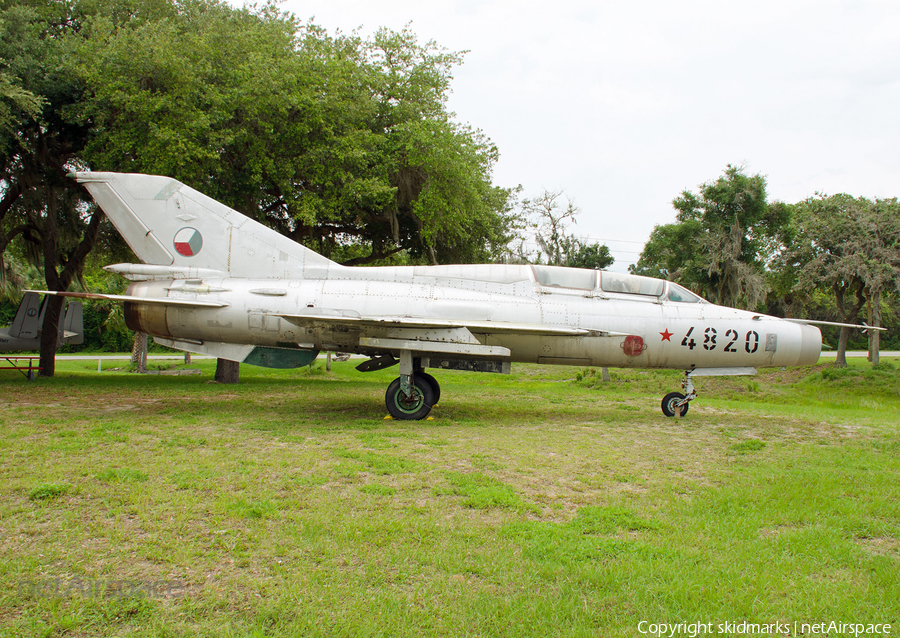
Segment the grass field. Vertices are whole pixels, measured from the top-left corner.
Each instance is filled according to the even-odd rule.
[[[772,623],[786,623],[793,635],[826,635],[802,630],[801,623],[890,623],[895,636],[900,627],[900,363],[888,361],[872,372],[862,360],[846,371],[820,366],[738,378],[697,380],[700,396],[684,419],[666,419],[659,410],[660,396],[679,387],[679,373],[612,371],[612,382],[602,383],[596,370],[518,365],[506,376],[437,371],[443,398],[431,421],[384,421],[383,392],[397,369],[361,375],[348,363],[295,371],[273,371],[244,366],[239,386],[211,384],[214,362],[194,363],[198,376],[135,375],[83,362],[59,362],[56,377],[29,382],[9,371],[0,381],[0,636],[640,636],[662,623],[713,623],[703,635],[786,635]],[[756,633],[721,626],[743,622]]]

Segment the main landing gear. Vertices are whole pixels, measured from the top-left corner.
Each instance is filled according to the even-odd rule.
[[[440,398],[440,386],[434,377],[424,372],[422,368],[416,364],[410,351],[400,351],[400,376],[389,385],[385,397],[386,407],[393,418],[400,420],[417,420],[424,419]]]
[[[682,383],[682,388],[686,394],[678,392],[671,392],[662,399],[661,408],[666,417],[672,417],[676,416],[681,417],[686,415],[688,411],[690,402],[697,397],[697,395],[691,378],[693,371],[685,373]]]

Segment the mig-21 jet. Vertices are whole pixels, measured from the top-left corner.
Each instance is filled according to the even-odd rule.
[[[82,171],[72,176],[84,185],[143,263],[109,265],[105,268],[132,281],[126,295],[58,293],[67,296],[122,300],[128,328],[152,335],[157,343],[168,347],[276,369],[309,365],[321,350],[354,353],[371,357],[357,368],[365,372],[399,364],[399,375],[386,390],[387,411],[396,419],[423,419],[441,397],[439,383],[425,369],[440,368],[508,372],[511,362],[585,366],[676,369],[684,371],[683,392],[671,392],[661,400],[666,416],[684,415],[695,396],[693,377],[755,373],[755,368],[812,365],[819,359],[822,341],[819,329],[802,320],[783,319],[711,304],[680,285],[668,281],[612,272],[538,265],[469,265],[345,267],[169,177]]]

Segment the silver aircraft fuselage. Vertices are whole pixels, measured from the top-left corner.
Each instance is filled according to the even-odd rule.
[[[817,328],[755,313],[714,305],[694,298],[689,302],[672,300],[676,285],[661,281],[658,295],[604,291],[600,285],[607,273],[596,272],[591,289],[541,285],[534,272],[555,268],[512,265],[469,265],[421,267],[325,268],[314,277],[291,280],[217,278],[138,282],[129,287],[128,296],[158,299],[165,296],[220,302],[224,306],[205,308],[126,302],[126,316],[130,327],[158,337],[184,341],[211,341],[273,347],[285,346],[376,355],[385,349],[367,344],[366,338],[422,341],[422,351],[429,351],[429,337],[421,328],[396,325],[387,318],[461,321],[481,344],[509,349],[510,361],[566,365],[690,369],[697,367],[761,367],[805,365],[817,362],[822,338]],[[538,334],[504,329],[511,324],[581,329],[585,334]],[[386,318],[383,326],[374,321],[356,326],[355,318]],[[285,317],[308,316],[300,325]],[[332,321],[337,310],[345,321]],[[323,312],[321,323],[315,320],[318,310]],[[616,275],[617,282],[632,277]]]

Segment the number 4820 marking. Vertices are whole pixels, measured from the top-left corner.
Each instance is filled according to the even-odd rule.
[[[702,337],[703,335],[702,347],[708,351],[714,351],[718,345],[717,340],[718,333],[716,329],[712,327],[708,327],[703,330]],[[759,344],[759,334],[753,330],[747,332],[744,338],[744,347],[746,353],[753,354],[758,350]],[[736,330],[730,329],[725,332],[725,339],[727,342],[723,347],[724,352],[738,352],[735,346],[740,337],[739,333]],[[691,326],[681,342],[681,345],[693,350],[698,344],[693,335],[695,327]]]

